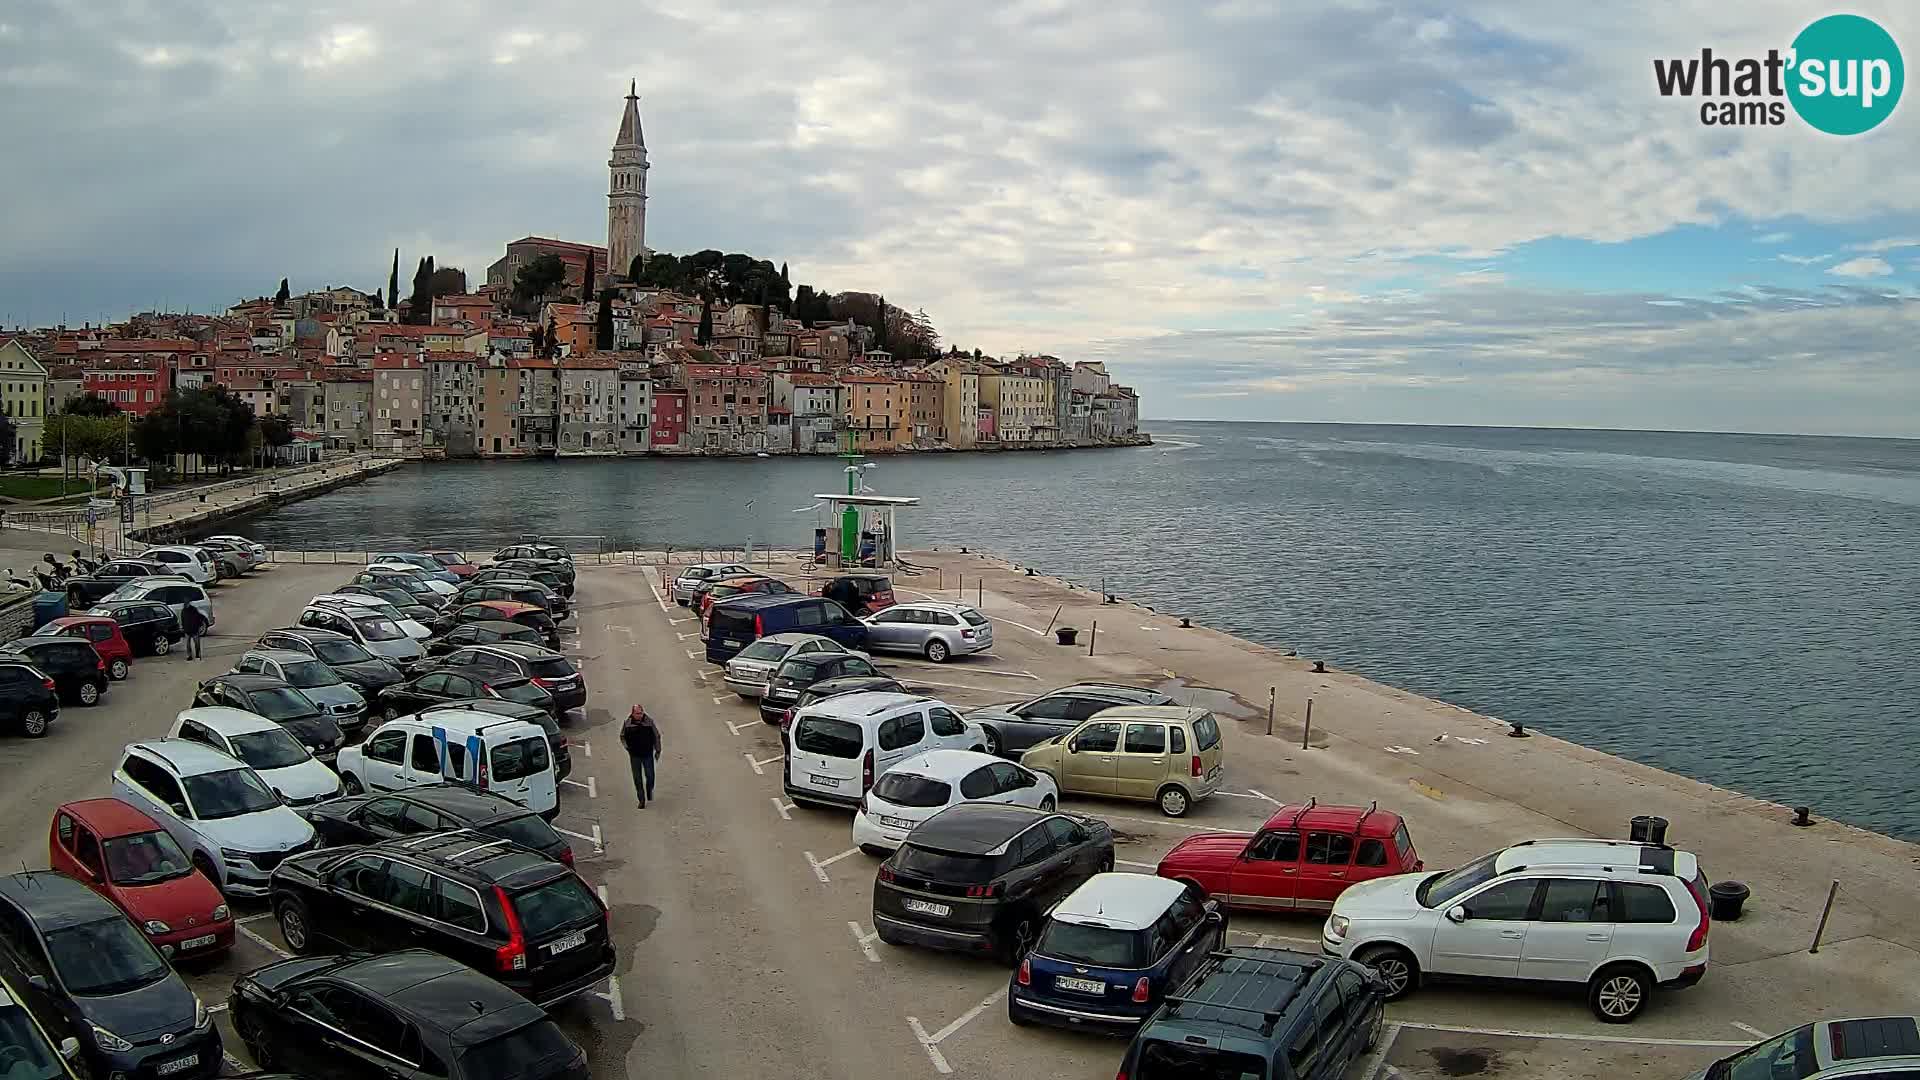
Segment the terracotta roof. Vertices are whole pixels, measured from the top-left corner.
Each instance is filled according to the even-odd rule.
[[[416,369],[420,367],[420,360],[415,356],[409,354],[391,353],[376,354],[372,359],[372,368],[376,370],[393,370]]]
[[[875,385],[891,385],[896,381],[892,377],[880,375],[846,375],[841,377],[840,382],[848,384]]]
[[[809,372],[794,372],[782,374],[784,378],[796,387],[834,387],[840,385],[840,381],[831,376]]]
[[[508,243],[508,248],[525,245],[534,245],[567,251],[575,254],[596,253],[604,256],[608,252],[604,246],[588,245],[534,236],[528,236]]]
[[[572,355],[560,359],[558,366],[563,369],[574,370],[613,370],[619,367],[618,359],[611,355],[588,353],[590,354]]]

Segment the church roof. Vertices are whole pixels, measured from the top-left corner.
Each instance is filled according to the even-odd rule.
[[[626,102],[622,120],[615,142],[614,147],[633,146],[644,148],[644,135],[639,114],[636,83],[630,83],[630,91],[626,98]]]

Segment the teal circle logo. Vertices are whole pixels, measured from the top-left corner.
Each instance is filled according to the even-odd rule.
[[[1904,87],[1904,66],[1899,48],[1890,34],[1874,21],[1858,15],[1838,14],[1819,19],[1803,29],[1793,41],[1787,94],[1800,119],[1819,130],[1832,135],[1855,135],[1874,129],[1894,111]]]

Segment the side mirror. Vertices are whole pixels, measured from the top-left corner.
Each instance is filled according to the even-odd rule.
[[[87,867],[90,880],[95,884],[104,884],[105,880],[104,875],[102,870],[91,867]]]
[[[29,986],[36,990],[46,993],[52,993],[52,986],[46,976],[38,974],[31,974],[28,979]]]
[[[170,802],[168,805],[170,810],[177,816],[183,818],[187,817],[189,812],[185,802]]]
[[[1456,924],[1461,924],[1468,920],[1469,914],[1467,909],[1461,905],[1456,905],[1445,911],[1445,917],[1450,921]]]
[[[57,1048],[62,1059],[72,1061],[79,1055],[81,1047],[77,1038],[69,1036],[60,1041]]]
[[[1210,902],[1205,911],[1205,919],[1211,923],[1220,923],[1225,919],[1217,905]]]

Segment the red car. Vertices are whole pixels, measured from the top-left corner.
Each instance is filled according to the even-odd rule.
[[[1256,833],[1198,833],[1182,841],[1159,862],[1156,872],[1159,876],[1198,884],[1208,895],[1232,907],[1254,910],[1323,912],[1331,909],[1337,896],[1354,882],[1419,871],[1423,868],[1400,815],[1368,806],[1320,805],[1312,801],[1281,806]]]
[[[67,636],[81,638],[90,642],[104,663],[111,680],[121,680],[127,678],[134,655],[131,646],[122,633],[118,623],[110,617],[87,615],[69,615],[53,619],[33,632],[38,636]]]
[[[424,553],[448,571],[463,579],[470,577],[478,571],[478,566],[470,562],[465,555],[457,551],[443,550]]]
[[[167,957],[214,955],[231,948],[236,930],[230,911],[217,887],[196,868],[170,835],[142,811],[118,799],[106,798],[66,803],[56,809],[48,837],[49,866],[92,887],[126,915]]]

